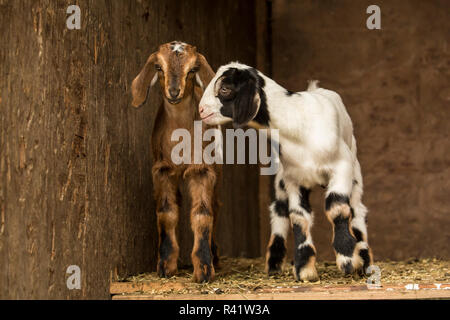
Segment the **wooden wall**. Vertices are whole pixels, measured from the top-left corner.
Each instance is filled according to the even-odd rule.
[[[130,1],[76,0],[82,11],[82,30],[71,31],[66,28],[66,9],[73,1],[52,1],[0,0],[0,219],[0,298],[107,298],[110,279],[155,269],[157,241],[151,176],[150,139],[158,99],[157,90],[151,90],[151,98],[143,108],[136,110],[130,107],[130,83],[158,44],[180,39],[197,46],[214,68],[233,60],[257,66],[290,90],[304,90],[308,78],[320,79],[322,86],[340,92],[354,122],[365,183],[365,202],[369,209],[369,232],[376,259],[405,259],[413,257],[450,257],[449,182],[449,103],[450,99],[449,4],[446,0],[421,1],[417,0],[379,1],[382,12],[382,30],[370,31],[365,28],[367,1],[333,0],[272,1],[272,11],[261,1],[208,1],[142,0]],[[218,240],[222,255],[257,256],[264,253],[269,231],[270,177],[259,177],[256,166],[225,166],[223,175]],[[316,216],[313,232],[319,259],[332,259],[331,229],[322,212],[323,204],[321,190],[316,190],[312,198]],[[182,246],[181,264],[188,264],[192,237],[186,213],[181,219],[178,235]],[[82,273],[82,290],[69,291],[66,286],[66,268],[70,265],[79,265]]]
[[[197,1],[154,0],[118,1],[76,0],[82,11],[82,29],[71,31],[66,28],[66,9],[73,1],[52,1],[0,0],[0,201],[0,298],[107,298],[110,278],[154,270],[157,239],[151,176],[150,140],[158,97],[155,90],[151,90],[152,97],[143,108],[136,110],[130,107],[130,85],[149,55],[159,44],[175,40],[181,40],[196,45],[214,68],[233,59],[254,65],[256,61],[255,13],[253,1]],[[259,232],[253,227],[258,225],[258,170],[251,166],[227,166],[224,170],[221,199],[224,204],[221,213],[218,239],[222,254],[253,256],[259,255]],[[181,263],[187,263],[192,241],[186,215],[182,218],[179,235],[183,253]],[[81,290],[69,291],[66,287],[66,268],[70,265],[80,265],[82,277]]]
[[[376,259],[404,259],[426,257],[450,258],[450,136],[450,2],[446,0],[422,1],[418,0],[376,1],[329,0],[319,1],[307,0],[297,1],[273,0],[273,78],[290,90],[305,90],[307,79],[319,79],[322,86],[339,92],[353,120],[365,185],[364,201],[369,210],[369,238]],[[312,231],[320,259],[335,259],[331,246],[331,228],[323,213],[323,197],[321,189],[313,194],[313,206],[315,210],[315,225]],[[376,3],[381,9],[381,30],[367,30],[366,25],[366,7]],[[267,238],[269,231],[262,230],[261,239]]]

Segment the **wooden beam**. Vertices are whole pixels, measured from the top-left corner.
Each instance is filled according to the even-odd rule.
[[[257,300],[365,300],[380,299],[384,300],[399,299],[450,299],[450,284],[441,284],[439,287],[434,284],[425,284],[415,285],[404,284],[388,285],[377,288],[372,288],[365,285],[351,286],[307,286],[303,287],[299,286],[273,289],[269,288],[259,289],[253,293],[219,294],[171,294],[167,295],[159,294],[149,294],[152,290],[156,290],[161,288],[179,290],[184,288],[183,284],[179,283],[172,283],[164,284],[152,282],[143,282],[141,283],[112,283],[111,288],[112,299],[117,300],[238,300],[242,299]]]

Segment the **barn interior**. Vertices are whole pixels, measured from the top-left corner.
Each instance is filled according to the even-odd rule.
[[[310,79],[320,80],[320,85],[340,94],[353,121],[364,182],[364,202],[368,209],[369,241],[385,287],[393,289],[417,282],[426,289],[432,283],[450,283],[450,157],[448,151],[450,147],[450,3],[445,0],[422,1],[418,0],[377,1],[381,14],[381,29],[367,29],[366,22],[371,1],[321,0],[180,1],[170,0],[102,1],[80,0],[81,30],[69,30],[66,26],[68,1],[0,0],[0,167],[0,299],[103,299],[129,297],[217,296],[250,294],[270,294],[271,299],[285,293],[315,290],[342,285],[348,291],[365,286],[367,278],[345,277],[337,273],[331,241],[332,229],[324,214],[324,192],[321,188],[313,189],[312,202],[315,218],[312,232],[322,279],[313,285],[293,282],[288,258],[285,272],[278,278],[264,278],[262,264],[270,234],[269,207],[273,196],[272,177],[259,175],[258,165],[224,165],[221,186],[217,240],[224,263],[215,284],[190,284],[190,258],[193,239],[188,215],[189,201],[184,202],[177,233],[180,245],[180,274],[173,279],[158,280],[155,276],[158,242],[151,170],[150,138],[160,99],[157,88],[153,88],[145,105],[137,110],[131,107],[130,85],[150,55],[160,44],[180,40],[196,46],[214,69],[231,61],[238,61],[255,67],[289,90],[302,92]],[[68,291],[66,270],[73,264],[81,269],[81,289]],[[439,291],[440,296],[426,296],[438,292],[430,290],[421,297],[448,297],[448,291]],[[291,237],[287,256],[292,255],[293,241]]]

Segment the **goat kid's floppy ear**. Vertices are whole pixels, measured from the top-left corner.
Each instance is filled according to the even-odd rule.
[[[259,110],[261,101],[256,85],[256,82],[251,78],[245,85],[241,87],[235,99],[232,111],[233,125],[234,128],[241,128],[248,124],[257,114]]]
[[[132,94],[133,99],[132,104],[136,108],[142,105],[146,100],[148,93],[149,86],[153,86],[156,82],[158,77],[157,71],[155,68],[154,64],[156,61],[156,53],[152,53],[148,59],[144,67],[136,78],[133,80],[131,88]]]
[[[203,89],[207,89],[206,88],[212,79],[214,78],[215,74],[214,72],[203,55],[199,53],[197,53],[197,60],[199,64],[199,70],[196,75],[196,80],[197,84]]]

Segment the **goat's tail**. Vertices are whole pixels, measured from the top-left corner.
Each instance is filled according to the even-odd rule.
[[[307,91],[311,91],[315,90],[319,88],[318,83],[319,85],[319,80],[309,80],[308,82],[308,86]]]

